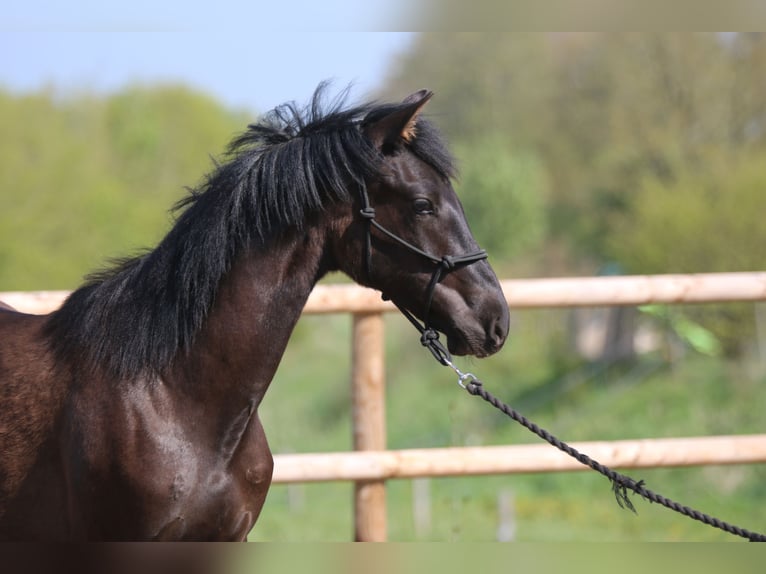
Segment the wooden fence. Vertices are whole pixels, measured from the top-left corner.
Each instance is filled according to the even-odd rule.
[[[348,313],[353,314],[352,397],[354,452],[275,455],[274,483],[351,480],[355,482],[354,524],[356,540],[381,541],[387,538],[385,480],[396,478],[546,472],[582,470],[587,469],[546,444],[493,447],[464,447],[386,451],[383,313],[396,311],[392,303],[382,301],[376,291],[352,285],[320,285],[312,292],[304,311],[311,314]],[[766,301],[766,272],[713,274],[507,280],[501,282],[510,308],[620,306],[747,301]],[[572,445],[610,467],[637,468],[766,462],[766,434],[752,435],[578,443]],[[66,292],[0,292],[0,299],[22,311],[33,313],[47,313],[61,305]]]

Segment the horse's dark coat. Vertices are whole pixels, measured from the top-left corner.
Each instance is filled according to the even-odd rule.
[[[419,91],[400,104],[368,104],[344,110],[341,98],[323,108],[321,87],[305,111],[291,104],[276,109],[234,141],[224,162],[178,206],[181,212],[174,227],[155,249],[93,276],[50,316],[32,316],[0,308],[0,538],[28,540],[244,540],[259,515],[271,480],[272,459],[257,411],[312,287],[328,271],[341,270],[360,283],[371,285],[418,315],[432,267],[381,237],[374,236],[374,274],[364,275],[362,261],[364,224],[358,215],[361,185],[367,190],[380,221],[406,239],[435,253],[465,252],[477,249],[449,180],[455,167],[435,128],[417,116],[431,94]],[[496,277],[485,261],[449,274],[435,290],[430,323],[445,333],[452,352],[485,356],[499,350],[508,332],[508,312]],[[427,212],[412,208],[416,199],[428,199],[434,208]]]

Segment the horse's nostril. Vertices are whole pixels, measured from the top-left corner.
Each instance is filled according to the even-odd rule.
[[[498,350],[502,347],[508,335],[509,326],[507,317],[497,317],[493,322],[490,332],[490,339],[494,348]]]
[[[496,333],[499,338],[504,339],[508,336],[508,320],[499,319],[496,324]]]

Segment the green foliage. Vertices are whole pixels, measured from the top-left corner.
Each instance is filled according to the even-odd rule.
[[[428,114],[436,117],[451,141],[472,141],[483,138],[493,132],[499,132],[518,141],[526,142],[533,140],[550,128],[551,116],[542,114],[528,115],[531,109],[540,109],[548,104],[553,82],[551,54],[544,34],[521,34],[460,32],[421,34],[409,53],[402,56],[386,86],[386,97],[396,98],[420,86],[427,86],[438,94],[429,105]]]
[[[755,150],[723,162],[719,154],[693,168],[680,169],[671,180],[648,178],[638,187],[631,212],[622,218],[620,233],[611,235],[607,243],[608,251],[632,273],[660,273],[670,270],[681,273],[743,271],[757,271],[766,269],[766,253],[762,247],[766,242],[766,229],[761,222],[766,208],[766,173],[763,169],[766,152]],[[726,353],[732,355],[741,353],[753,336],[755,327],[751,305],[725,305],[677,309],[674,314],[678,319],[696,322],[720,339]]]
[[[766,208],[766,178],[762,167],[766,161],[766,40],[765,34],[659,33],[589,34],[434,33],[422,34],[391,77],[388,93],[405,93],[414,85],[427,85],[436,92],[431,110],[463,157],[464,184],[459,187],[471,224],[504,274],[556,275],[589,273],[613,261],[630,273],[712,272],[766,269],[766,231],[760,220]],[[713,332],[729,355],[741,352],[754,333],[750,309],[745,306],[683,310],[685,318]],[[502,161],[496,141],[514,142]],[[530,179],[519,175],[528,160],[534,165]],[[487,181],[473,181],[476,173]],[[473,185],[482,191],[473,195]]]
[[[536,248],[546,234],[545,202],[548,192],[546,175],[538,158],[529,152],[515,152],[500,138],[496,136],[480,140],[470,145],[460,144],[455,147],[455,151],[461,162],[461,174],[457,187],[468,220],[479,243],[500,261],[510,261]]]
[[[545,245],[550,250],[565,247],[570,256],[556,273],[570,273],[584,262],[596,269],[615,255],[609,247],[644,202],[642,189],[650,178],[665,184],[683,173],[693,173],[709,162],[719,163],[766,145],[766,83],[766,36],[759,34],[718,35],[706,33],[559,34],[461,33],[423,34],[392,77],[388,93],[405,93],[412,84],[424,84],[437,91],[432,110],[456,145],[468,145],[499,133],[518,150],[525,150],[539,159],[549,184]],[[685,223],[682,209],[663,219],[662,226],[671,218],[673,226],[698,235],[693,221]],[[720,249],[733,253],[743,247],[735,237],[730,246],[725,236],[719,236]],[[550,273],[550,260],[543,257],[537,273]],[[655,271],[672,272],[681,270],[668,265]]]
[[[208,97],[182,87],[167,86],[148,88],[136,87],[103,99],[86,95],[61,97],[52,92],[18,97],[0,92],[0,290],[74,288],[85,273],[104,264],[106,260],[156,243],[168,227],[168,209],[185,193],[183,185],[194,185],[211,166],[210,154],[219,154],[234,132],[243,128],[245,116],[227,111]]]
[[[639,187],[630,213],[621,220],[621,233],[611,236],[609,244],[610,252],[633,272],[656,273],[671,270],[678,272],[752,271],[766,269],[766,252],[762,247],[766,242],[766,230],[762,223],[766,200],[766,171],[762,168],[766,162],[766,151],[756,151],[724,161],[719,155],[694,166],[677,170],[673,179],[646,178]]]
[[[722,349],[718,338],[709,330],[681,314],[670,312],[667,306],[655,305],[646,305],[638,308],[641,312],[657,319],[663,324],[671,329],[673,333],[699,353],[713,357],[720,356]]]

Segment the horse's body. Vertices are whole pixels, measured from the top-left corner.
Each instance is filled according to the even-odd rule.
[[[275,372],[289,334],[312,287],[305,281],[293,281],[286,267],[292,261],[285,251],[238,262],[221,285],[220,294],[188,354],[158,376],[145,376],[117,385],[108,371],[94,372],[83,379],[76,363],[63,365],[45,345],[45,318],[5,312],[0,316],[0,340],[4,341],[0,354],[3,379],[2,394],[3,509],[0,536],[7,539],[190,539],[243,540],[257,518],[271,480],[272,459],[256,410]],[[259,264],[277,272],[281,285],[268,284]],[[242,309],[262,309],[257,318],[241,314]]]
[[[373,232],[371,265],[363,265],[367,222],[358,216],[362,201],[356,191],[361,186],[377,209],[376,218],[410,242],[438,254],[476,250],[450,183],[451,161],[430,125],[416,116],[431,94],[416,93],[401,104],[318,111],[319,90],[310,113],[281,107],[232,145],[231,161],[219,167],[187,201],[177,223],[155,250],[92,278],[50,316],[30,316],[0,307],[0,538],[27,540],[244,540],[257,519],[271,481],[272,458],[257,411],[312,287],[325,273],[339,268],[360,283],[379,288],[396,303],[422,317],[423,292],[430,288],[428,321],[447,335],[451,352],[486,356],[500,349],[508,330],[508,312],[494,273],[484,260],[429,282],[434,266]]]

